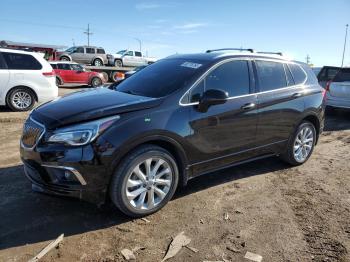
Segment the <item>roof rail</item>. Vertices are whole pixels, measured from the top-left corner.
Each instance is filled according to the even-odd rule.
[[[254,53],[254,49],[250,49],[238,48],[220,48],[222,49],[217,49],[207,50],[206,53],[209,53],[219,51],[224,51],[228,50],[231,51],[229,50],[240,51],[248,51],[252,53]]]
[[[283,56],[283,53],[281,52],[258,52],[256,53],[265,54],[273,54]]]

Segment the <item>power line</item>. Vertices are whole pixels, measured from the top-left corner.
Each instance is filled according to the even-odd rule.
[[[346,29],[345,34],[344,45],[342,59],[341,67],[343,67],[345,52],[346,48],[347,36],[348,28],[348,24],[346,24]]]

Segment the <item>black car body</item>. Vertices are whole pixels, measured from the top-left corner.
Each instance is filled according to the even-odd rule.
[[[170,159],[166,164],[172,168],[172,185],[166,188],[170,195],[165,202],[169,200],[178,184],[185,185],[190,178],[241,163],[275,155],[282,155],[289,163],[297,165],[306,161],[323,128],[324,116],[323,91],[311,69],[305,64],[287,60],[280,56],[257,54],[211,52],[202,54],[172,56],[149,66],[118,85],[117,90],[102,88],[74,93],[43,105],[33,111],[26,122],[21,142],[21,156],[27,177],[31,180],[35,190],[52,194],[77,197],[96,203],[102,203],[110,192],[113,201],[125,213],[132,216],[138,216],[155,212],[166,203],[162,203],[155,208],[138,212],[122,203],[127,198],[123,195],[112,196],[122,180],[118,180],[127,170],[129,162],[143,154],[154,152],[162,159]],[[290,156],[291,144],[298,140],[298,128],[307,123],[314,139],[309,154],[300,162]],[[144,182],[144,188],[152,188],[152,183]],[[303,150],[308,148],[303,143]],[[84,130],[95,130],[90,133]]]

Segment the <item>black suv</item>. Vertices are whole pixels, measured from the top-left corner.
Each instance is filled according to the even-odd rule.
[[[32,112],[25,123],[21,143],[21,156],[27,177],[31,180],[34,190],[59,195],[76,197],[100,204],[109,196],[115,205],[125,214],[135,217],[147,215],[160,209],[170,200],[179,185],[185,185],[189,179],[210,172],[249,161],[277,155],[292,165],[300,165],[309,158],[323,128],[324,118],[324,89],[320,87],[312,70],[305,64],[288,60],[282,56],[256,53],[252,50],[237,53],[212,50],[205,53],[171,56],[147,67],[115,87],[87,90],[71,94],[43,105]]]

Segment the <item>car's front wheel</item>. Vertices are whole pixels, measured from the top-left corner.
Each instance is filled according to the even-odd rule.
[[[292,165],[300,165],[304,163],[308,160],[312,153],[316,142],[316,131],[315,127],[311,122],[307,121],[303,121],[298,127],[293,135],[289,140],[286,152],[282,155],[282,159]]]
[[[116,170],[110,185],[110,196],[113,202],[122,212],[131,217],[142,217],[153,213],[161,209],[173,196],[177,187],[179,174],[177,165],[173,156],[166,149],[153,145],[146,145],[138,148],[126,156]]]
[[[99,77],[96,77],[92,78],[91,82],[91,86],[93,87],[97,87],[101,85],[102,85],[102,81]]]
[[[21,87],[17,87],[19,88],[14,88],[9,94],[7,98],[7,104],[10,108],[11,110],[16,111],[27,111],[33,108],[33,107],[35,103],[35,96],[33,92],[29,88]]]

